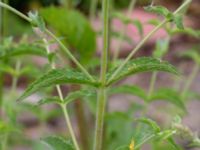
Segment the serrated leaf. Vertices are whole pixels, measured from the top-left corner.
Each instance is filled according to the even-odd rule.
[[[184,110],[186,110],[186,108],[181,98],[179,93],[176,91],[172,89],[166,88],[162,88],[158,90],[153,93],[148,101],[149,102],[157,101],[160,100],[167,101],[171,103]]]
[[[155,19],[150,19],[147,23],[151,25],[155,26],[159,25],[160,21],[161,20]]]
[[[70,141],[66,141],[66,140],[60,137],[50,136],[52,137],[48,137],[41,139],[41,141],[48,145],[49,148],[51,148],[51,150],[75,150],[74,146],[72,145]]]
[[[149,124],[145,123],[142,123],[140,121],[133,136],[133,138],[135,141],[135,149],[138,149],[142,147],[142,145],[146,143],[155,138],[156,134],[153,128]]]
[[[176,143],[172,137],[169,137],[167,140],[169,144],[171,144],[175,150],[182,150],[182,148],[180,148],[180,146],[176,144]]]
[[[28,15],[31,20],[31,23],[34,27],[38,27],[41,31],[45,31],[45,23],[43,19],[42,20],[41,16],[39,16],[38,12],[29,12]]]
[[[157,71],[161,71],[171,73],[177,75],[178,73],[177,69],[173,66],[167,62],[166,61],[162,61],[158,59],[150,57],[140,57],[142,58],[137,58],[130,61],[126,64],[117,76],[108,83],[108,85],[109,85],[126,77],[131,75],[140,73],[144,72]],[[107,78],[109,79],[115,71],[117,69],[114,69],[107,74]]]
[[[54,86],[58,84],[84,84],[94,86],[98,86],[99,84],[98,82],[94,82],[92,81],[86,76],[82,73],[71,69],[52,69],[52,70],[48,72],[39,78],[31,84],[28,87],[19,99],[20,100],[22,100],[29,96],[40,89],[45,87]]]
[[[45,49],[41,47],[31,44],[22,44],[15,46],[10,46],[9,48],[3,49],[5,48],[0,48],[0,58],[6,57],[10,58],[11,57],[23,55],[36,55],[38,56],[47,57],[47,55]]]
[[[152,126],[153,131],[156,133],[160,132],[161,129],[160,128],[156,122],[148,118],[140,118],[136,120],[139,121],[143,123],[148,124],[151,128]]]
[[[161,15],[165,17],[168,17],[171,12],[166,8],[162,6],[148,6],[143,8],[145,9],[145,10],[149,12],[155,13]]]
[[[59,104],[63,102],[58,98],[60,97],[50,97],[48,98],[44,98],[38,101],[37,104],[38,105],[42,105],[51,103],[55,103]]]
[[[175,15],[173,19],[177,27],[177,28],[182,29],[184,29],[183,21],[183,17],[180,15],[176,15],[176,17]]]
[[[69,93],[67,97],[64,98],[64,103],[67,104],[79,98],[91,96],[93,94],[89,91],[85,90],[79,90],[81,91],[77,91]]]
[[[144,90],[141,88],[137,86],[131,85],[121,85],[123,86],[113,87],[110,89],[109,89],[108,93],[111,94],[121,94],[119,93],[127,94],[131,94],[135,96],[137,96],[142,99],[145,100],[147,98]]]
[[[53,7],[47,7],[40,10],[41,15],[43,16],[45,20],[55,31],[59,36],[65,37],[65,40],[62,41],[73,49],[73,53],[75,53],[76,57],[83,63],[88,64],[92,57],[95,53],[96,49],[96,33],[95,33],[86,17],[78,11],[74,9],[67,9],[59,7],[55,7],[51,6]]]
[[[173,136],[176,132],[176,130],[170,129],[169,130],[165,130],[157,134],[157,138],[156,139],[160,141],[165,140]]]

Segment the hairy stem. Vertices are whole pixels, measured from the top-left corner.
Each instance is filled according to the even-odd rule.
[[[181,95],[184,99],[191,85],[198,73],[199,69],[199,64],[196,63],[188,79],[187,80],[186,84],[185,85],[181,94]]]
[[[102,140],[103,134],[104,119],[105,111],[106,101],[107,97],[106,90],[105,88],[102,88],[98,90],[98,97],[97,110],[96,121],[95,134],[94,149],[92,150],[101,150],[102,148],[103,138]]]
[[[103,49],[101,59],[101,65],[100,80],[102,85],[98,90],[98,99],[97,106],[96,123],[94,145],[94,150],[101,150],[102,148],[103,134],[104,116],[105,112],[106,104],[107,97],[105,83],[106,85],[106,74],[107,70],[108,54],[109,36],[108,37],[109,23],[109,0],[103,0],[102,6],[103,10]]]
[[[60,45],[62,49],[69,57],[78,67],[91,81],[94,81],[93,77],[88,73],[88,72],[79,62],[73,55],[67,47],[55,36],[52,32],[47,29],[45,29],[45,33],[49,35],[51,37]],[[30,23],[33,21],[28,17],[22,13],[15,9],[4,3],[0,2],[0,6],[9,10],[19,16],[24,19]]]
[[[167,23],[171,20],[168,19],[164,19],[161,23],[156,26],[149,34],[147,34],[131,52],[124,61],[116,70],[113,74],[108,81],[108,84],[115,76],[116,78],[116,76],[122,69],[133,56],[148,40],[152,35],[153,35],[161,28]],[[175,15],[181,12],[186,7],[190,4],[192,0],[186,0],[173,14]]]
[[[69,116],[68,112],[65,105],[61,105],[62,111],[63,111],[66,122],[67,125],[71,136],[73,142],[76,150],[80,150],[80,147],[79,149],[78,143],[75,136],[72,126]]]
[[[66,123],[68,128],[73,142],[76,149],[76,150],[80,150],[79,145],[78,147],[78,143],[76,139],[75,134],[73,130],[71,122],[69,116],[67,109],[65,104],[60,104],[62,110],[65,118]],[[57,92],[59,97],[62,102],[64,101],[63,95],[61,89],[60,85],[56,85]],[[50,54],[50,50],[49,45],[46,39],[44,37],[43,41],[46,47],[46,50],[47,54]],[[51,68],[54,69],[55,69],[55,65],[54,62],[48,62],[51,64]]]

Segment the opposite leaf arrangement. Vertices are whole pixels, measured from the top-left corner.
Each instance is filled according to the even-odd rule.
[[[110,128],[109,121],[112,122],[113,116],[107,112],[107,102],[110,95],[117,94],[130,94],[138,97],[144,101],[146,107],[152,102],[159,100],[164,100],[175,105],[184,112],[186,112],[184,101],[192,94],[188,92],[189,84],[180,97],[179,92],[169,88],[162,88],[158,90],[154,90],[154,85],[158,71],[166,72],[178,76],[179,72],[174,66],[167,62],[161,59],[168,51],[169,40],[174,33],[168,29],[166,25],[174,23],[177,30],[184,32],[188,31],[190,35],[198,36],[200,35],[189,29],[185,30],[182,22],[182,18],[186,9],[192,1],[187,0],[173,13],[164,7],[160,6],[151,6],[145,7],[146,11],[155,13],[164,17],[163,21],[156,23],[154,29],[142,39],[130,53],[122,62],[119,66],[110,69],[108,60],[109,46],[109,29],[110,17],[115,17],[120,19],[126,24],[134,24],[143,37],[142,25],[139,21],[128,18],[124,18],[121,14],[117,13],[109,14],[110,10],[110,0],[102,0],[103,30],[102,34],[103,40],[103,50],[101,51],[100,70],[100,76],[95,76],[90,74],[90,70],[83,66],[82,63],[87,66],[89,62],[86,58],[91,57],[95,49],[95,34],[84,17],[74,10],[71,10],[65,18],[62,14],[66,12],[63,8],[58,11],[55,7],[46,8],[41,11],[41,15],[44,16],[44,20],[39,14],[30,12],[27,16],[4,3],[0,2],[0,6],[9,10],[29,22],[35,30],[39,30],[40,33],[35,33],[42,39],[42,46],[31,44],[19,44],[14,47],[9,44],[9,40],[0,47],[4,51],[0,52],[0,58],[3,59],[24,55],[34,55],[46,58],[50,69],[30,84],[17,101],[22,102],[23,100],[39,90],[51,87],[56,87],[58,96],[46,96],[41,98],[37,103],[37,107],[45,104],[54,103],[59,105],[64,115],[65,120],[72,140],[67,140],[63,138],[55,136],[46,137],[41,139],[44,142],[53,150],[78,150],[82,149],[87,150],[91,148],[84,148],[84,141],[81,147],[74,132],[73,126],[70,120],[70,116],[67,108],[68,104],[78,99],[92,99],[93,102],[97,97],[94,110],[96,114],[96,122],[94,136],[90,142],[93,146],[93,150],[111,149],[122,150],[134,150],[141,149],[143,145],[152,140],[155,150],[161,148],[159,144],[165,141],[169,142],[172,150],[181,150],[182,148],[176,144],[173,136],[181,134],[188,135],[191,145],[195,146],[199,146],[199,138],[188,129],[181,124],[181,119],[177,116],[172,123],[172,127],[168,129],[161,129],[156,122],[148,118],[139,118],[134,120],[134,126],[131,126],[132,122],[132,116],[126,113],[116,114],[121,116],[122,121],[117,118],[120,124],[125,127],[123,120],[131,122],[126,128],[134,131],[125,137],[114,137],[120,141],[127,140],[125,145],[113,145],[108,142],[113,139],[110,136],[113,132],[117,134],[119,128],[115,131],[114,127]],[[145,57],[133,58],[134,54],[161,28],[165,28],[169,35],[168,40],[160,40],[156,45],[156,49],[152,57]],[[129,76],[137,75],[144,72],[153,72],[150,88],[146,95],[146,90],[134,85],[122,85],[118,86],[115,84]],[[28,72],[26,68],[20,71],[4,64],[0,64],[0,71],[5,72],[17,77]],[[55,61],[59,58],[58,53],[68,57],[72,65],[58,69]],[[60,85],[74,84],[79,86],[77,91],[72,91],[65,97]],[[72,35],[65,41],[60,39],[47,28],[45,21],[55,29],[58,35]],[[49,38],[59,46],[59,51],[52,53],[50,50],[51,43]],[[196,54],[187,52],[182,55],[192,58],[197,62],[199,67],[199,58]],[[66,20],[59,24],[54,21],[57,16],[63,16],[59,19]],[[69,45],[78,51],[74,54],[64,45]],[[72,24],[68,29],[65,30],[59,26],[64,26],[68,22]],[[90,38],[92,44],[84,43],[84,38]],[[81,26],[76,22],[83,24],[85,26]],[[78,22],[76,17],[80,18]],[[80,61],[76,58],[79,57]]]

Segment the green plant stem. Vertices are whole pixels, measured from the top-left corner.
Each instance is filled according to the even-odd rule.
[[[116,70],[113,74],[108,81],[108,83],[118,74],[127,63],[140,48],[146,43],[149,38],[153,35],[161,28],[167,23],[171,20],[168,19],[164,19],[161,23],[156,26],[149,34],[147,34],[131,52],[124,61]],[[190,4],[192,0],[186,0],[173,14],[175,15],[181,12],[186,7]]]
[[[76,139],[75,134],[73,130],[71,122],[69,116],[68,112],[66,108],[66,105],[62,104],[61,107],[64,114],[64,115],[68,128],[73,142],[76,150],[80,150],[80,149],[78,145],[78,143]]]
[[[64,115],[67,126],[69,130],[70,134],[71,137],[73,142],[76,149],[76,150],[80,150],[79,145],[78,147],[78,143],[76,139],[75,134],[73,130],[71,122],[69,116],[66,106],[66,104],[61,103],[60,105]],[[64,99],[61,89],[60,85],[56,85],[57,92],[59,97],[62,103],[64,100]],[[47,54],[50,54],[50,50],[49,45],[46,39],[43,39],[43,41],[45,45]],[[48,62],[51,64],[51,68],[54,69],[55,69],[55,65],[54,62]]]
[[[187,80],[186,84],[185,85],[181,94],[182,98],[186,98],[185,97],[191,85],[198,73],[199,69],[199,64],[196,63],[188,79]]]
[[[103,14],[104,18],[103,23],[103,50],[101,56],[101,67],[100,80],[102,83],[102,85],[105,85],[106,83],[106,73],[107,69],[108,55],[108,44],[109,46],[108,39],[109,41],[108,37],[109,23],[109,0],[103,0]]]
[[[102,87],[98,91],[98,98],[97,109],[96,122],[95,133],[94,146],[93,150],[101,150],[102,148],[103,138],[102,140],[103,134],[104,118],[105,112],[106,100],[107,98],[106,89]]]
[[[60,45],[62,49],[69,57],[78,67],[91,81],[94,81],[93,77],[88,73],[88,72],[79,62],[73,55],[67,47],[55,36],[52,32],[47,29],[45,29],[45,33],[49,35],[51,37]],[[21,17],[30,23],[31,23],[32,20],[28,17],[22,13],[6,4],[5,4],[1,2],[0,1],[0,6],[9,10],[17,15]]]
[[[93,149],[96,150],[100,150],[102,149],[103,139],[103,135],[104,117],[105,111],[107,98],[106,89],[106,74],[107,70],[108,54],[109,37],[108,33],[109,27],[109,0],[103,0],[102,6],[103,10],[103,49],[101,57],[101,69],[100,76],[101,86],[98,90],[98,99],[97,106],[96,121],[95,134],[94,145]]]
[[[90,4],[90,13],[89,11],[90,20],[94,20],[97,8],[98,0],[89,0],[91,1]]]
[[[123,25],[123,27],[119,35],[119,42],[116,49],[114,53],[113,60],[113,62],[117,62],[116,61],[119,56],[119,54],[123,41],[123,36],[124,36],[127,29],[127,26],[125,25]],[[129,5],[128,12],[127,11],[127,16],[130,17],[131,16],[131,12],[132,12],[135,6],[136,0],[132,0]]]
[[[193,0],[185,0],[185,2],[183,2],[183,4],[172,14],[176,14],[175,15],[179,13],[181,13],[181,11],[184,11],[189,5],[192,1]]]

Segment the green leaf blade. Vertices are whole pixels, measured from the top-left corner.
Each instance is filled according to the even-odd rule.
[[[75,71],[71,69],[53,69],[51,70],[39,78],[31,84],[29,86],[18,100],[20,100],[19,101],[24,99],[40,89],[45,87],[54,86],[60,84],[84,84],[92,86],[98,86],[99,84],[98,82],[94,82],[89,79],[83,73]]]
[[[126,94],[131,94],[140,98],[144,100],[147,98],[144,90],[141,88],[137,86],[131,85],[121,85],[123,86],[115,87],[112,88],[107,92],[112,95],[113,94],[121,94],[119,93]]]
[[[45,49],[36,45],[32,44],[18,44],[20,45],[10,47],[8,48],[0,48],[0,58],[3,58],[8,57],[6,58],[12,57],[26,55],[34,55],[43,57],[47,57],[47,55]]]
[[[143,8],[148,12],[156,13],[157,14],[161,15],[165,17],[168,17],[170,13],[170,11],[166,8],[162,6],[148,6]]]
[[[186,110],[186,108],[183,101],[182,100],[179,93],[176,91],[172,89],[166,88],[162,88],[154,92],[149,101],[150,102],[161,100],[167,101],[182,109],[182,110]]]
[[[109,85],[122,79],[126,77],[131,75],[140,73],[144,72],[157,71],[161,71],[171,73],[177,75],[179,74],[176,68],[167,62],[166,61],[162,61],[158,59],[150,57],[140,57],[142,58],[137,58],[132,60],[124,66],[124,67],[118,75],[113,79],[107,83]],[[107,74],[107,78],[109,79],[115,71],[115,70],[116,69],[112,70]]]
[[[47,137],[40,140],[45,143],[50,148],[53,150],[75,150],[74,146],[69,142],[71,141],[66,141],[66,140],[60,137],[50,136],[51,137]]]

